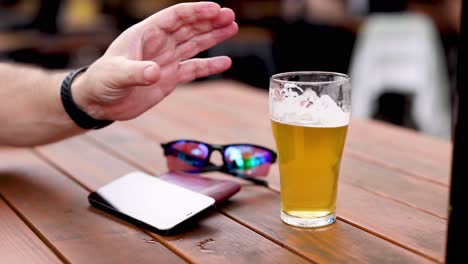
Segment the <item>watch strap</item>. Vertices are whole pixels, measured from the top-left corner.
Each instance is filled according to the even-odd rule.
[[[76,104],[73,98],[71,88],[72,83],[75,77],[79,74],[87,70],[88,66],[86,66],[73,71],[69,74],[66,77],[63,81],[61,87],[61,100],[64,107],[67,113],[72,120],[80,127],[86,129],[98,129],[109,125],[115,121],[109,120],[99,120],[95,119],[79,108]]]

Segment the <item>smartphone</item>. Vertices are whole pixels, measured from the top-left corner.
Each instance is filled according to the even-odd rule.
[[[173,234],[182,230],[194,219],[202,213],[213,207],[215,203],[215,199],[206,195],[185,188],[142,172],[132,172],[117,179],[105,185],[89,195],[88,199],[91,205],[139,226],[160,234],[167,235]]]

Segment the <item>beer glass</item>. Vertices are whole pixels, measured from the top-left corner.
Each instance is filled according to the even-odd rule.
[[[302,227],[320,227],[334,223],[336,219],[335,213],[336,207],[338,181],[341,159],[350,118],[351,100],[349,77],[344,74],[328,72],[287,72],[271,76],[269,94],[271,123],[277,149],[280,175],[281,205],[281,218],[286,224]]]

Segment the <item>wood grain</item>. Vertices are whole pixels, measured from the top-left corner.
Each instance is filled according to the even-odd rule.
[[[152,110],[147,114],[128,122],[150,136],[154,135],[156,140],[164,141],[179,138],[189,138],[193,137],[210,142],[218,143],[253,142],[273,148],[275,147],[269,126],[269,119],[263,114],[255,112],[251,113],[248,118],[243,118],[244,122],[250,121],[255,129],[246,133],[247,129],[233,126],[238,122],[231,122],[234,118],[229,107],[219,106],[214,102],[215,107],[212,112],[207,104],[200,104],[201,98],[197,98],[203,89],[196,89],[196,93],[191,94],[189,89],[178,90],[161,105]],[[361,185],[363,189],[416,208],[442,218],[447,218],[448,192],[448,187],[438,184],[434,184],[413,176],[398,169],[393,169],[374,162],[359,158],[351,154],[347,145],[343,160],[343,167],[341,171],[344,180],[358,186],[362,182],[368,182],[369,186]],[[269,180],[273,186],[280,186],[277,168],[273,168]],[[250,105],[244,107],[244,101],[240,101],[232,105],[238,104],[240,109],[247,109]],[[162,139],[160,135],[171,135],[165,139]],[[368,136],[362,135],[360,140],[364,141]],[[187,115],[186,109],[191,109],[191,115]],[[178,105],[184,105],[184,108],[179,108]],[[406,141],[402,133],[403,141]],[[212,126],[206,124],[217,124]]]
[[[443,211],[445,210],[444,201],[447,201],[447,194],[439,198],[432,194],[443,193],[445,187],[427,182],[384,166],[373,163],[369,163],[367,167],[373,170],[360,167],[359,163],[354,167],[359,169],[357,175],[353,170],[342,173],[349,181],[343,181],[344,186],[352,182],[356,184],[369,180],[371,184],[367,188],[365,184],[357,188],[352,188],[353,192],[368,196],[365,203],[358,205],[352,209],[355,215],[349,214],[340,215],[344,221],[348,221],[366,230],[376,229],[371,232],[394,242],[398,241],[407,248],[431,258],[441,261],[443,259],[445,250],[444,246],[446,227]],[[255,131],[250,131],[246,133],[243,126],[236,128],[237,122],[233,122],[232,109],[214,102],[208,105],[216,105],[212,112],[206,103],[201,103],[201,89],[190,90],[186,88],[176,92],[161,105],[152,110],[147,114],[128,123],[150,136],[155,134],[155,139],[167,140],[186,137],[199,139],[215,143],[229,143],[244,141],[248,137],[249,141],[273,147],[272,143],[268,143],[271,138],[271,130],[265,126],[261,128],[265,113],[253,112],[242,121],[249,120],[258,120]],[[361,223],[357,219],[366,214],[366,209],[372,214],[371,208],[384,205],[393,214],[403,219],[412,217],[414,209],[420,210],[414,212],[424,222],[431,227],[415,225],[407,221],[394,221],[392,217],[376,217],[376,226],[368,226],[367,218]],[[435,245],[416,240],[425,235],[431,236],[432,232],[436,237]],[[274,184],[279,184],[278,173],[272,172],[268,180]],[[240,109],[249,109],[250,105],[244,105],[245,101],[231,102]],[[342,190],[339,195],[345,200],[355,195]],[[390,179],[394,175],[398,176],[393,180],[394,186],[386,185],[385,178]],[[380,182],[374,179],[380,175],[383,175]],[[253,99],[250,93],[245,98]],[[403,230],[408,230],[407,234],[399,232]],[[415,200],[411,200],[415,197],[422,197]],[[225,96],[230,95],[226,91]],[[187,114],[189,108],[191,114]],[[409,194],[413,191],[417,194]],[[401,225],[395,228],[395,224]],[[398,195],[401,191],[402,195]],[[428,201],[424,201],[427,197]]]
[[[383,237],[397,244],[413,250],[442,262],[445,255],[445,250],[447,227],[447,221],[438,217],[433,216],[402,204],[395,203],[377,196],[373,198],[359,188],[344,183],[339,185],[338,206],[338,214],[340,218],[345,220],[373,233]]]
[[[34,233],[15,213],[0,197],[0,261],[3,263],[46,263],[62,263],[58,257],[54,254],[48,246],[37,237]],[[0,186],[2,183],[2,174],[0,171]]]
[[[351,127],[350,125],[348,148],[359,158],[379,164],[431,182],[437,183],[443,186],[449,186],[451,162],[452,144],[449,142],[423,135],[407,129],[400,128],[379,122],[369,122],[365,120],[353,119]]]
[[[0,231],[7,226],[7,239],[26,239],[22,237],[12,238],[13,226],[23,223],[23,229],[27,233],[51,254],[52,262],[59,260],[38,238],[52,246],[65,262],[108,263],[148,262],[179,263],[186,261],[198,263],[249,263],[253,262],[292,263],[324,262],[335,263],[413,263],[442,262],[444,257],[446,214],[444,214],[447,197],[447,164],[450,160],[450,143],[376,122],[356,121],[352,123],[339,189],[338,222],[326,228],[310,230],[287,226],[279,220],[280,195],[273,190],[244,183],[242,190],[220,209],[200,221],[196,227],[178,236],[164,237],[151,233],[145,233],[123,221],[90,207],[86,199],[89,192],[128,172],[139,169],[152,173],[165,172],[165,162],[158,142],[179,138],[194,138],[214,143],[251,142],[273,147],[274,143],[271,135],[266,93],[233,83],[213,82],[209,84],[197,84],[191,87],[182,87],[156,107],[141,117],[125,124],[117,124],[100,131],[54,144],[37,148],[37,154],[24,149],[0,149],[0,193],[4,200],[0,199]],[[25,244],[25,248],[13,253],[7,248],[12,259],[44,253],[35,245]],[[277,167],[273,167],[268,179],[277,191],[279,180]],[[29,229],[8,206],[14,209],[36,234]],[[209,177],[230,178],[219,173],[212,173]],[[0,253],[5,246],[0,241]]]
[[[67,262],[78,263],[152,263],[156,260],[166,263],[185,263],[181,259],[147,235],[134,227],[113,217],[95,210],[90,207],[86,197],[88,192],[66,177],[46,164],[28,150],[13,149],[0,151],[0,192],[23,216],[43,238],[63,255]],[[68,159],[68,164],[74,161]]]
[[[383,167],[379,167],[377,164],[356,159],[346,155],[342,160],[341,169],[340,181],[361,189],[374,193],[378,195],[401,203],[415,208],[421,211],[431,214],[440,218],[447,219],[448,211],[448,199],[449,193],[446,187],[434,184],[411,177],[403,173]]]
[[[248,263],[257,262],[268,259],[271,263],[311,263],[304,258],[259,235],[240,224],[219,213],[216,212],[198,222],[198,225],[189,231],[173,237],[162,236],[148,232],[154,239],[163,243],[190,261],[198,263],[221,263],[225,262],[236,263]],[[90,143],[80,138],[73,138],[58,143],[38,148],[38,151],[57,166],[89,189],[94,190],[111,181],[129,172],[137,170],[135,167],[122,161]],[[70,159],[76,162],[69,163]],[[104,217],[101,221],[107,221]]]
[[[416,208],[442,218],[447,218],[448,192],[447,187],[422,180],[411,176],[406,173],[357,158],[346,150],[343,159],[342,178],[351,183],[357,185],[364,181],[369,183],[368,187],[361,185],[363,189]],[[216,118],[215,113],[208,115],[197,110],[191,112],[197,114],[197,120],[193,120],[182,114],[177,114],[173,108],[166,105],[153,112],[130,123],[150,136],[154,135],[155,140],[164,141],[179,138],[194,138],[216,143],[253,142],[274,148],[274,144],[270,138],[269,129],[258,130],[254,133],[249,133],[246,137],[234,129],[228,129],[216,127],[207,130],[206,124],[215,122]],[[273,186],[278,190],[279,182],[278,171],[274,166],[269,179]],[[172,135],[164,140],[160,135]],[[185,126],[190,127],[190,130],[182,128]]]
[[[427,261],[412,253],[352,226],[339,221],[336,225],[329,227],[325,233],[320,230],[309,230],[293,228],[285,225],[279,220],[280,203],[278,193],[272,191],[262,187],[244,185],[240,192],[231,198],[231,202],[221,209],[223,213],[290,249],[319,262],[341,263],[346,262],[370,262],[396,260],[401,263],[423,262]],[[149,173],[157,174],[165,171],[165,164],[161,168],[154,160],[164,160],[160,147],[154,149],[154,139],[147,137],[132,129],[126,129],[120,125],[115,125],[104,130],[93,132],[88,135],[104,148],[133,163]],[[223,177],[223,175],[211,175],[215,177]],[[369,251],[368,246],[376,250]],[[224,175],[224,180],[232,177],[225,176]],[[335,242],[339,247],[332,246]],[[147,155],[152,156],[150,160]],[[137,143],[132,146],[132,142]]]

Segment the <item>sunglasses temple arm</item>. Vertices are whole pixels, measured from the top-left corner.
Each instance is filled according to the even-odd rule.
[[[206,172],[221,171],[221,169],[222,167],[217,166],[211,163],[208,163],[206,166],[200,169],[200,172]]]
[[[238,177],[249,181],[255,184],[256,185],[268,187],[268,182],[263,180],[253,178],[245,177],[239,177],[238,175]]]

